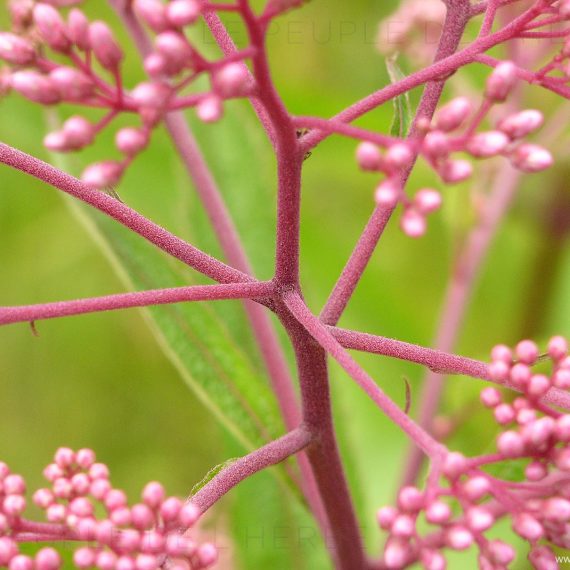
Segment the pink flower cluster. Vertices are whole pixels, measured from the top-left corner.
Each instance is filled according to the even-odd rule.
[[[243,62],[250,54],[246,50],[226,59],[209,63],[186,37],[185,29],[196,22],[202,12],[203,4],[200,0],[174,0],[166,4],[159,0],[134,0],[133,5],[137,17],[155,34],[151,53],[145,58],[144,67],[149,79],[128,90],[124,88],[122,75],[123,51],[109,26],[101,21],[90,22],[78,7],[71,8],[66,17],[61,10],[81,1],[34,2],[30,0],[12,0],[10,7],[13,31],[0,33],[0,58],[9,65],[0,74],[0,92],[12,90],[43,106],[64,103],[106,109],[108,113],[95,123],[80,115],[70,117],[60,129],[47,135],[43,143],[49,150],[61,152],[77,151],[93,143],[97,135],[120,113],[132,113],[138,116],[141,124],[117,130],[114,143],[121,156],[120,160],[109,160],[90,165],[82,174],[83,181],[95,188],[100,189],[117,184],[134,158],[146,148],[153,130],[169,111],[193,107],[201,121],[212,122],[222,118],[224,100],[248,95],[253,88],[247,68]],[[211,88],[205,92],[187,93],[189,87],[203,74],[209,75]],[[49,51],[58,57],[49,58]]]
[[[411,201],[405,194],[402,181],[404,172],[410,168],[417,155],[421,155],[436,172],[445,184],[456,184],[471,177],[473,170],[470,160],[453,157],[454,153],[463,152],[473,159],[490,158],[501,155],[507,157],[515,168],[530,173],[542,171],[552,165],[554,159],[547,150],[535,144],[520,141],[543,125],[543,116],[540,111],[529,109],[505,116],[497,122],[494,129],[476,132],[493,105],[504,101],[516,84],[516,67],[510,62],[501,62],[488,78],[483,103],[475,114],[471,102],[465,97],[455,98],[441,108],[432,121],[424,118],[417,122],[417,137],[412,137],[407,140],[388,143],[384,155],[377,144],[367,141],[360,143],[356,152],[357,161],[362,170],[382,172],[386,178],[376,187],[375,202],[383,208],[392,209],[400,202],[404,209],[400,224],[403,231],[411,237],[421,237],[427,229],[426,216],[441,207],[441,196],[437,190],[428,188],[420,189]],[[455,133],[463,127],[463,133]]]
[[[529,559],[536,570],[552,570],[558,567],[551,545],[570,549],[570,414],[563,414],[545,405],[541,400],[551,387],[570,389],[570,360],[567,341],[560,336],[550,339],[546,356],[551,361],[552,369],[549,374],[532,371],[533,366],[542,365],[539,350],[535,343],[527,340],[520,342],[514,351],[502,345],[493,348],[489,372],[493,379],[515,386],[524,395],[511,401],[504,398],[496,388],[486,387],[481,394],[482,404],[493,410],[495,419],[502,431],[496,439],[497,453],[468,459],[459,453],[449,453],[440,465],[434,464],[425,493],[414,487],[404,487],[398,495],[398,507],[384,507],[378,511],[378,524],[390,534],[384,553],[384,563],[389,568],[403,568],[419,560],[427,570],[442,570],[447,567],[443,549],[462,551],[475,545],[479,550],[479,566],[485,570],[505,569],[515,557],[515,548],[501,541],[489,539],[484,535],[502,518],[509,516],[513,532],[529,543]],[[483,467],[515,460],[524,463],[524,471],[519,481],[503,480],[489,474]],[[418,529],[422,524],[433,530],[421,537]]]
[[[81,569],[96,568],[103,570],[156,570],[169,558],[169,568],[176,570],[196,570],[210,567],[217,559],[217,549],[210,543],[198,544],[182,532],[196,524],[200,513],[196,506],[173,497],[167,497],[161,484],[154,482],[147,484],[142,493],[140,503],[129,506],[124,492],[111,486],[107,465],[97,462],[93,451],[85,448],[75,452],[68,448],[60,448],[43,472],[51,487],[37,490],[33,496],[33,502],[44,511],[48,523],[36,523],[22,518],[26,505],[26,485],[22,476],[12,473],[4,463],[0,463],[0,567],[6,567],[10,570],[59,570],[62,566],[61,556],[52,548],[44,548],[33,557],[19,553],[18,542],[45,540],[70,540],[89,543],[76,549],[73,556],[74,566]]]

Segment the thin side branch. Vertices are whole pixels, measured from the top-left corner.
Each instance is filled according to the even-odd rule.
[[[256,280],[210,256],[164,229],[121,202],[103,192],[91,188],[76,178],[38,159],[0,142],[0,162],[34,177],[86,203],[112,218],[170,255],[180,260],[201,273],[220,283],[256,282]]]
[[[233,462],[219,473],[195,494],[189,500],[203,512],[207,510],[229,491],[245,479],[269,467],[277,464],[306,448],[312,442],[312,435],[304,426],[300,426],[282,437]]]
[[[256,283],[239,283],[208,285],[203,285],[152,290],[111,295],[90,298],[24,306],[0,307],[0,325],[22,322],[28,322],[106,311],[138,307],[186,302],[260,298],[269,297],[273,294],[273,285],[270,281]]]

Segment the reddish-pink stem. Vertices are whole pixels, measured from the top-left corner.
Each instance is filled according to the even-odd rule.
[[[88,204],[117,221],[167,253],[214,280],[222,283],[255,282],[253,278],[208,255],[154,223],[121,202],[102,192],[91,188],[72,176],[63,172],[40,160],[0,142],[0,162],[30,175]]]
[[[26,322],[121,309],[187,302],[271,297],[273,293],[273,284],[269,282],[255,282],[253,283],[237,283],[193,286],[152,290],[111,295],[74,300],[24,306],[0,307],[0,325],[22,322]]]
[[[304,426],[300,426],[278,439],[234,461],[220,472],[189,499],[192,503],[199,507],[202,512],[207,510],[229,491],[245,479],[269,467],[279,463],[299,452],[309,445],[312,440],[312,435]]]

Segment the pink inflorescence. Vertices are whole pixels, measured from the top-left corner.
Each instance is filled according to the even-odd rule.
[[[81,175],[84,182],[99,189],[117,184],[134,158],[146,148],[153,131],[169,111],[193,107],[198,117],[205,122],[217,121],[222,117],[224,100],[247,96],[254,88],[244,61],[248,52],[239,53],[231,58],[213,62],[207,61],[187,37],[185,31],[201,17],[204,3],[200,0],[176,0],[166,3],[159,0],[133,0],[134,15],[153,35],[152,50],[144,60],[144,67],[149,79],[128,90],[124,87],[122,68],[124,53],[112,30],[104,21],[90,21],[76,5],[83,2],[70,0],[38,2],[30,0],[12,0],[9,5],[12,21],[12,32],[0,32],[0,59],[7,65],[0,74],[0,93],[12,90],[32,101],[44,105],[67,103],[87,107],[106,109],[106,114],[95,123],[80,115],[71,116],[60,129],[45,136],[44,143],[49,150],[60,152],[78,151],[93,143],[100,132],[122,112],[137,115],[139,124],[117,130],[115,145],[122,158],[91,164]],[[196,79],[203,75],[209,76],[210,89],[204,92],[188,92]]]
[[[515,558],[515,550],[510,544],[484,536],[501,518],[509,517],[513,532],[529,544],[528,558],[536,570],[553,570],[559,568],[551,545],[570,549],[570,414],[563,414],[545,405],[541,400],[550,388],[570,389],[570,360],[567,340],[561,337],[554,337],[549,342],[546,354],[542,358],[536,344],[528,339],[519,343],[514,351],[502,344],[493,348],[489,374],[494,380],[515,386],[523,395],[512,400],[505,398],[497,388],[487,387],[480,393],[483,405],[493,410],[495,419],[501,430],[496,440],[497,453],[468,459],[459,453],[448,453],[441,465],[434,465],[426,491],[410,486],[400,490],[397,507],[380,508],[377,517],[380,527],[390,533],[384,552],[384,564],[389,568],[405,568],[418,561],[428,570],[442,570],[446,568],[445,549],[460,551],[473,547],[479,549],[479,567],[485,570],[506,569]],[[519,481],[503,480],[488,473],[483,467],[517,460],[523,470]],[[551,369],[548,373],[533,370],[534,366],[541,365],[545,358],[550,361]],[[424,527],[429,530],[422,536],[419,527]]]
[[[13,570],[59,570],[63,563],[59,554],[54,548],[43,548],[33,557],[19,553],[19,542],[42,540],[71,540],[87,543],[77,547],[73,556],[74,567],[81,569],[97,568],[101,570],[156,570],[168,559],[169,568],[176,570],[196,570],[210,567],[217,559],[217,549],[210,543],[199,544],[181,532],[194,526],[200,515],[198,507],[174,497],[167,497],[161,484],[156,482],[146,484],[139,503],[129,506],[125,492],[112,486],[107,465],[97,462],[93,450],[82,449],[76,452],[68,448],[60,448],[43,472],[50,485],[33,493],[33,502],[45,512],[46,523],[36,523],[22,518],[26,507],[26,483],[20,475],[12,474],[4,463],[0,463],[0,566]]]
[[[410,237],[419,237],[425,234],[427,227],[426,216],[441,207],[442,200],[438,191],[430,188],[421,189],[411,200],[404,191],[405,174],[411,166],[417,155],[421,155],[434,170],[445,184],[456,184],[471,178],[473,171],[471,159],[484,159],[500,156],[507,157],[515,168],[528,173],[538,172],[550,167],[554,161],[549,151],[538,145],[520,140],[543,126],[543,116],[540,111],[529,109],[506,115],[497,122],[493,129],[477,131],[493,105],[505,101],[515,85],[517,79],[515,66],[509,61],[500,63],[487,79],[485,97],[478,111],[474,111],[471,101],[465,97],[457,97],[443,106],[431,121],[425,118],[418,121],[416,127],[416,135],[404,140],[386,141],[384,152],[375,142],[364,141],[357,147],[356,158],[359,165],[365,171],[381,172],[385,177],[377,187],[374,196],[378,206],[391,210],[401,203],[404,209],[400,222],[402,230]],[[465,153],[470,159],[456,157],[456,153]]]

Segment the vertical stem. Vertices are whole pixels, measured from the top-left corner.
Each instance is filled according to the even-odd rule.
[[[377,206],[370,218],[321,313],[321,318],[326,324],[336,325],[356,288],[364,271],[370,260],[380,238],[395,208],[389,209]],[[469,18],[470,5],[469,0],[448,0],[446,17],[437,51],[435,57],[435,63],[452,55],[458,47]],[[445,79],[427,83],[421,98],[414,120],[410,134],[411,139],[416,136],[416,126],[419,118],[432,118],[442,93],[445,83]],[[410,165],[402,174],[402,186],[405,185],[417,158],[417,153]]]
[[[336,568],[344,570],[363,570],[366,566],[363,545],[342,464],[334,432],[326,356],[325,352],[299,323],[283,311],[281,318],[290,335],[296,356],[302,397],[304,426],[313,434],[314,442],[306,452],[323,502],[329,525],[327,537]]]

